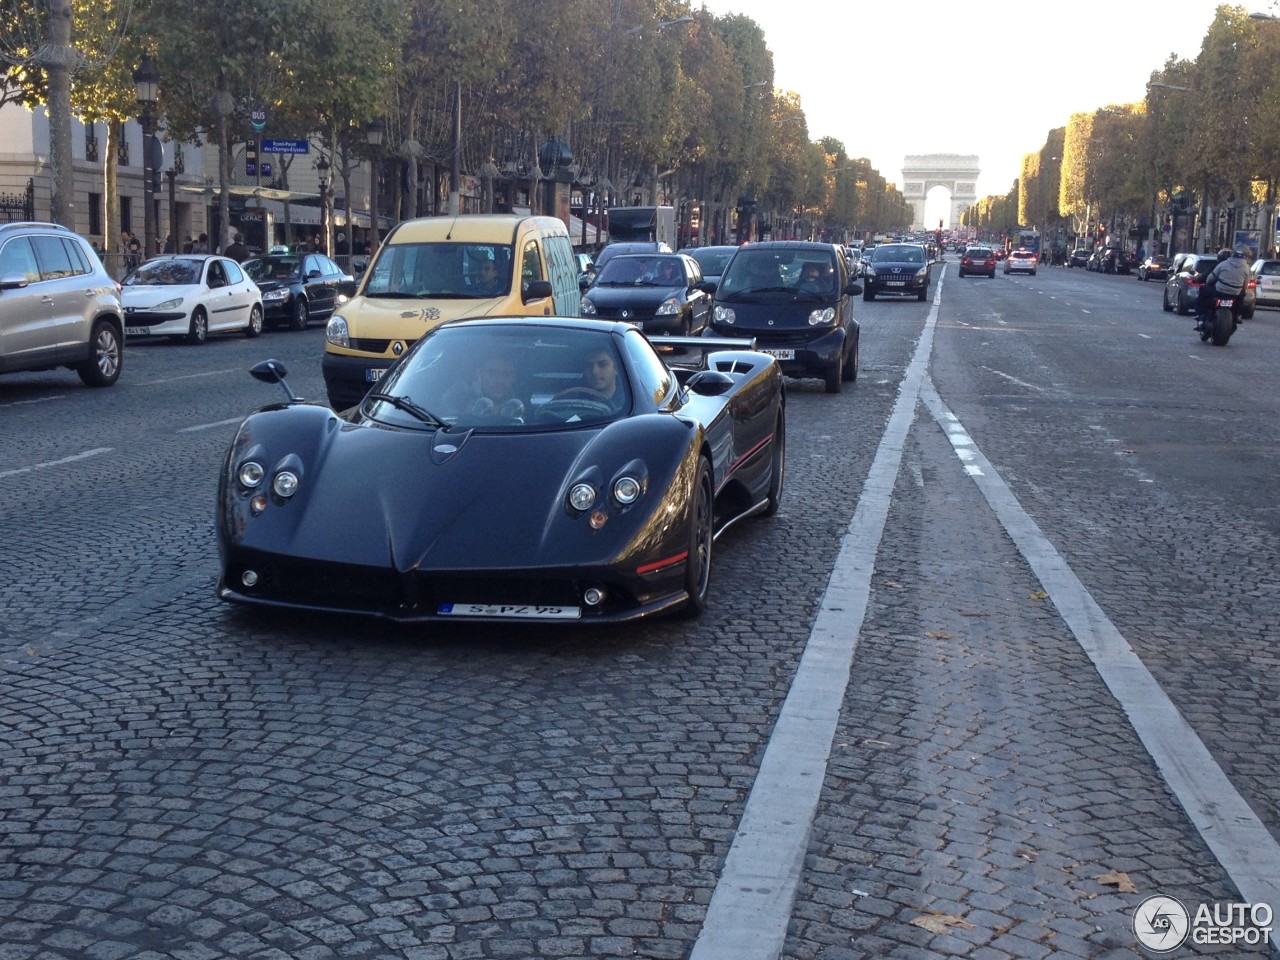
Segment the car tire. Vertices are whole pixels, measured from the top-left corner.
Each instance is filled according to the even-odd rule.
[[[685,589],[687,596],[686,602],[679,612],[684,618],[696,618],[706,610],[712,566],[712,556],[714,541],[714,498],[711,467],[706,458],[699,455],[698,467],[693,486],[693,497],[690,506],[688,553],[685,568]]]
[[[875,301],[875,292],[868,286],[864,291],[863,295],[864,301]]]
[[[1162,307],[1165,312],[1173,312],[1174,309],[1169,300],[1167,287],[1162,295]]]
[[[1251,309],[1246,311],[1242,310],[1240,315],[1242,320],[1249,320],[1253,319],[1254,315],[1254,310]]]
[[[197,307],[193,312],[190,323],[189,330],[186,337],[186,341],[191,344],[204,344],[208,338],[208,322],[207,315],[202,307]]]
[[[296,332],[305,330],[307,328],[309,319],[309,308],[306,300],[302,297],[296,298],[289,322],[289,329]]]
[[[851,353],[846,359],[841,371],[844,382],[854,382],[857,378],[860,366],[860,338],[855,336]]]
[[[775,516],[779,510],[785,475],[785,415],[780,407],[775,430],[770,465],[770,481],[766,501],[766,506],[762,513],[763,516],[770,517]]]
[[[917,297],[918,301],[923,302],[927,300],[928,291],[927,286],[919,292]]]
[[[1177,300],[1176,311],[1180,316],[1187,316],[1194,312],[1184,304],[1183,299],[1179,293]]]
[[[842,377],[843,361],[839,359],[836,363],[824,370],[822,377],[824,382],[825,392],[829,394],[836,394],[841,392],[842,384]]]
[[[1030,273],[1031,276],[1036,276],[1037,272],[1037,271],[1033,269]]]
[[[260,336],[263,331],[263,312],[260,305],[255,304],[251,309],[249,323],[244,332],[246,337],[251,339]]]
[[[90,356],[75,369],[82,382],[91,387],[105,387],[114,384],[120,375],[122,364],[122,341],[116,328],[107,320],[97,320],[93,326],[89,346]]]

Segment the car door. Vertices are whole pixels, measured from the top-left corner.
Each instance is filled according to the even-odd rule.
[[[686,296],[691,306],[691,331],[696,333],[706,328],[709,323],[711,298],[708,294],[699,288],[702,278],[701,270],[696,261],[687,256],[681,258],[686,276]]]
[[[32,358],[44,354],[54,357],[57,349],[55,298],[50,284],[42,281],[31,237],[12,237],[0,247],[0,279],[8,284],[0,291],[0,368],[29,366]]]
[[[324,317],[329,315],[335,310],[338,283],[341,278],[342,272],[336,263],[323,255],[316,254],[307,256],[304,266],[304,279],[308,301],[311,305],[311,315]]]
[[[46,342],[55,347],[59,354],[69,356],[82,353],[82,345],[88,342],[86,313],[91,307],[91,300],[96,294],[96,290],[86,285],[85,266],[68,248],[63,237],[52,235],[35,235],[30,238],[40,270],[42,297],[53,301]]]
[[[247,327],[250,322],[251,311],[260,298],[260,291],[235,260],[228,259],[218,261],[224,270],[231,293],[230,298],[235,305],[233,312],[235,328]]]
[[[206,292],[204,296],[208,313],[209,331],[232,329],[242,324],[240,318],[240,306],[237,302],[235,292],[230,283],[222,260],[210,259],[205,264],[205,284]]]

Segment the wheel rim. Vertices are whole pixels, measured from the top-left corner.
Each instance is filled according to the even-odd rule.
[[[108,378],[115,376],[119,368],[120,358],[120,349],[119,342],[110,328],[104,327],[100,332],[95,342],[96,364],[102,376]]]
[[[697,502],[695,507],[696,541],[694,548],[694,555],[691,559],[696,565],[696,596],[704,597],[708,588],[711,564],[712,538],[712,503],[709,474],[700,485]]]
[[[251,309],[250,326],[255,333],[260,333],[263,325],[263,319],[262,314],[259,308],[256,306]]]
[[[207,319],[203,312],[199,312],[193,318],[193,332],[196,340],[201,342],[205,340],[207,336]]]
[[[308,320],[308,311],[305,302],[298,300],[295,305],[295,323],[300,327],[305,327]]]

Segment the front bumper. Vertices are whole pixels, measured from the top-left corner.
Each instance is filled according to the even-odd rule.
[[[923,276],[915,274],[887,275],[868,275],[865,279],[864,289],[871,291],[874,295],[889,294],[904,294],[917,295],[923,290],[927,290],[928,282],[928,276],[927,272]]]
[[[332,354],[325,352],[322,361],[322,370],[330,406],[336,410],[344,410],[357,404],[395,361],[377,357],[355,357]]]
[[[142,310],[125,311],[126,335],[133,336],[164,335],[183,335],[189,332],[190,324],[189,314],[183,311],[170,311],[158,312]]]
[[[755,337],[756,350],[774,356],[783,374],[790,377],[821,376],[832,367],[843,363],[848,332],[844,327],[824,328],[814,331],[807,330],[789,331],[743,329],[736,325],[714,324],[707,330],[718,336],[741,337]]]

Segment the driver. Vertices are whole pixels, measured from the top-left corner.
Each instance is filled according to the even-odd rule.
[[[605,402],[612,411],[620,411],[626,403],[625,387],[619,382],[619,372],[614,354],[610,350],[602,348],[589,353],[583,363],[583,385],[569,388],[557,394],[556,399],[584,398]]]
[[[504,292],[501,288],[501,280],[497,265],[493,260],[486,259],[481,261],[477,269],[474,282],[477,293],[484,296],[497,296]]]

